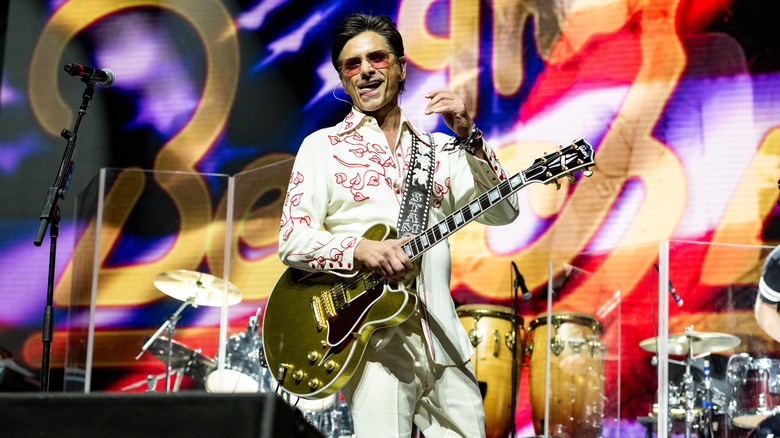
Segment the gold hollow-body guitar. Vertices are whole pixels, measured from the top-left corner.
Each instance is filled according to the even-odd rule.
[[[348,277],[327,273],[314,273],[289,267],[280,277],[267,301],[263,323],[263,341],[265,358],[271,373],[284,390],[296,396],[312,399],[324,398],[338,391],[351,377],[359,365],[370,337],[376,330],[403,323],[414,311],[418,301],[412,286],[417,275],[409,275],[406,284],[392,287],[379,275],[362,270]],[[574,183],[574,172],[582,170],[585,176],[590,176],[589,167],[594,165],[592,146],[583,138],[555,152],[536,159],[531,166],[499,184],[405,243],[402,248],[413,263],[426,251],[479,216],[491,207],[531,183],[555,184],[560,189],[559,178],[566,176]],[[397,235],[395,229],[383,224],[373,225],[363,236],[372,240],[395,239]]]

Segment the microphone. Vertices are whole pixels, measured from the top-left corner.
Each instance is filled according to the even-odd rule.
[[[668,284],[669,290],[678,306],[682,306],[683,305],[683,301],[677,293],[675,289],[672,284],[671,280],[668,280]],[[655,269],[659,272],[660,272],[660,270],[658,264],[654,264]]]
[[[65,71],[72,76],[82,78],[82,81],[89,83],[96,83],[104,87],[110,87],[114,82],[115,77],[112,71],[108,69],[98,69],[75,63],[72,63],[64,66]]]
[[[522,292],[522,299],[526,301],[531,299],[532,295],[528,289],[526,285],[523,277],[520,273],[515,263],[512,260],[511,265],[515,273],[514,287],[516,291],[519,286]]]

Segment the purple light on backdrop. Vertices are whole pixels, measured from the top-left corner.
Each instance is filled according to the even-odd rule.
[[[195,84],[185,59],[186,54],[176,49],[171,31],[153,21],[148,23],[148,15],[140,12],[127,12],[117,16],[109,17],[96,26],[95,51],[96,64],[112,70],[117,78],[114,86],[138,93],[138,102],[139,112],[129,127],[148,125],[164,135],[175,134],[189,118],[199,103],[199,86]]]
[[[261,69],[266,65],[270,63],[283,54],[290,52],[295,53],[301,49],[303,42],[309,31],[315,28],[319,25],[332,13],[336,6],[334,5],[326,9],[317,11],[303,22],[303,24],[299,25],[296,30],[270,43],[267,47],[271,51],[270,55],[254,66],[253,71],[257,71]]]
[[[699,78],[681,81],[675,93],[669,101],[664,115],[655,134],[678,155],[685,172],[687,197],[685,213],[675,231],[675,237],[682,238],[698,236],[716,228],[732,198],[731,193],[723,192],[724,188],[735,190],[753,158],[753,153],[745,153],[744,145],[758,145],[763,133],[758,130],[753,117],[753,90],[749,75],[737,75],[729,77]],[[720,187],[721,196],[712,196],[712,187]],[[724,106],[731,108],[728,112],[723,111]]]
[[[317,67],[316,72],[321,81],[321,86],[316,94],[306,105],[303,109],[308,109],[325,96],[332,95],[335,89],[340,86],[340,81],[338,75],[333,67],[329,56],[326,56],[326,60]]]
[[[287,0],[268,0],[264,1],[261,1],[252,8],[244,12],[239,14],[236,20],[237,28],[249,30],[257,30],[261,28],[267,17],[273,10],[287,2]]]
[[[777,126],[777,115],[780,114],[780,73],[765,74],[752,76],[754,106],[753,110],[754,114],[754,122],[757,126],[758,132],[765,133]]]
[[[4,79],[2,84],[0,87],[0,102],[5,108],[5,105],[16,103],[20,101],[23,94],[7,84]]]
[[[35,326],[41,323],[46,302],[47,296],[49,257],[49,238],[44,239],[42,247],[35,247],[32,243],[37,223],[35,227],[31,227],[29,236],[20,235],[19,239],[5,244],[3,250],[0,254],[0,275],[10,285],[16,286],[4,288],[2,302],[0,309],[0,325],[13,326]],[[57,255],[55,267],[55,281],[58,281],[72,254],[74,229],[72,225],[61,222],[59,237],[57,245]],[[66,321],[62,318],[54,320],[58,327],[64,326]]]
[[[35,155],[44,151],[43,145],[47,143],[38,132],[28,132],[24,133],[22,138],[18,140],[4,143],[0,143],[0,157],[3,157],[0,161],[0,172],[4,174],[11,174],[15,173],[20,165],[27,157]]]

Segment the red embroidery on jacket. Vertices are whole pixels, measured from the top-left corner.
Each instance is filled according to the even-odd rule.
[[[313,252],[310,258],[302,258],[301,262],[306,263],[314,269],[323,269],[342,268],[351,269],[352,267],[350,263],[345,266],[343,259],[345,250],[354,247],[357,241],[355,237],[350,236],[344,238],[337,244],[329,249],[328,254],[329,258],[322,255],[317,255],[321,250],[327,248],[329,244]]]
[[[343,143],[342,147],[346,145],[356,146],[346,149],[348,153],[359,159],[355,161],[337,149],[333,156],[336,162],[345,168],[354,170],[334,173],[334,179],[337,184],[349,190],[355,202],[361,202],[370,198],[367,188],[380,185],[380,181],[385,180],[388,186],[392,187],[392,180],[386,176],[386,168],[394,166],[392,158],[383,159],[382,155],[387,155],[388,151],[378,144],[366,142],[361,135],[355,132],[338,140],[334,145]]]
[[[311,219],[309,215],[299,216],[293,216],[292,212],[293,208],[299,206],[303,193],[293,193],[305,179],[302,173],[296,172],[291,175],[289,188],[285,198],[282,215],[280,222],[280,230],[284,229],[282,235],[282,239],[286,242],[296,223],[311,226]]]
[[[450,192],[450,178],[445,178],[444,185],[434,181],[433,189],[432,208],[441,208],[443,199],[446,194]]]

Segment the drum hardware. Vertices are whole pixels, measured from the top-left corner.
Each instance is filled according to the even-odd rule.
[[[601,352],[603,345],[600,340],[598,336],[590,336],[587,342],[588,346],[591,356],[596,356],[596,354]]]
[[[560,337],[556,334],[551,340],[551,346],[550,350],[555,356],[559,356],[565,348],[565,341]],[[556,330],[557,333],[557,327]]]
[[[156,357],[162,361],[167,362],[170,355],[171,369],[179,370],[180,374],[184,375],[197,382],[202,383],[209,372],[216,367],[216,361],[202,354],[200,349],[194,350],[174,340],[171,341],[163,336],[161,336],[153,341],[149,351]]]
[[[12,354],[0,346],[0,393],[8,391],[39,391],[42,387],[34,374],[28,370],[18,365],[14,359]]]
[[[670,359],[667,362],[685,366],[680,393],[680,401],[682,402],[685,422],[685,437],[690,438],[694,423],[694,418],[699,414],[695,406],[697,391],[691,371],[691,365],[699,359],[706,358],[712,353],[727,350],[740,345],[740,339],[731,335],[720,333],[695,332],[692,326],[688,326],[683,334],[669,334],[667,341],[669,355],[685,355],[685,359],[681,361]],[[711,383],[708,363],[705,361],[705,392],[702,398],[704,426],[708,431],[712,429]],[[658,346],[658,337],[651,337],[640,342],[640,347],[646,351],[657,352]],[[669,421],[669,427],[671,432],[672,421]],[[671,420],[672,415],[671,410],[668,414]]]
[[[257,313],[249,319],[246,331],[237,333],[228,338],[225,348],[225,364],[224,369],[220,371],[215,366],[205,378],[207,392],[215,392],[242,393],[247,392],[273,392],[270,371],[267,367],[267,363],[265,358],[262,339],[258,336],[259,322],[259,316],[262,309],[258,308]]]
[[[121,391],[126,391],[142,386],[146,385],[147,387],[146,392],[155,392],[157,382],[165,377],[165,373],[155,375],[151,374],[144,379],[130,385],[121,388]],[[178,377],[183,370],[178,369],[173,370],[173,374]]]
[[[329,438],[345,438],[354,436],[354,432],[351,413],[346,403],[340,400],[340,394],[338,392],[323,399],[312,400],[298,399],[295,406],[303,413],[304,418],[316,428],[325,436]]]
[[[476,327],[469,330],[468,335],[471,343],[473,347],[477,346],[481,343],[483,338],[479,331],[478,331]],[[476,317],[475,320],[475,324],[477,320],[477,318]]]
[[[200,349],[194,350],[174,340],[170,340],[163,335],[152,341],[149,350],[155,357],[168,364],[170,355],[170,370],[175,379],[172,392],[178,392],[183,376],[187,376],[194,381],[202,384],[210,370],[216,367],[216,361],[202,354]],[[156,390],[157,382],[165,377],[166,373],[162,373],[158,375],[148,375],[146,379],[122,388],[123,392],[146,384],[148,393]]]
[[[174,270],[159,274],[155,277],[154,284],[159,290],[168,295],[183,302],[179,307],[146,342],[139,353],[135,358],[137,360],[147,351],[160,336],[163,331],[168,331],[168,342],[165,378],[166,392],[170,392],[170,373],[172,368],[173,335],[177,323],[183,310],[190,305],[195,308],[200,305],[209,306],[222,306],[224,301],[229,305],[238,304],[242,298],[240,291],[234,286],[212,275],[194,271],[182,270]]]
[[[516,330],[514,331],[508,332],[504,334],[505,341],[505,345],[511,350],[513,349],[515,345],[516,335]],[[498,333],[498,331],[495,332]]]
[[[585,340],[582,338],[573,338],[568,341],[568,343],[573,352],[575,356],[580,356],[581,350],[582,350],[582,346],[585,344]]]

